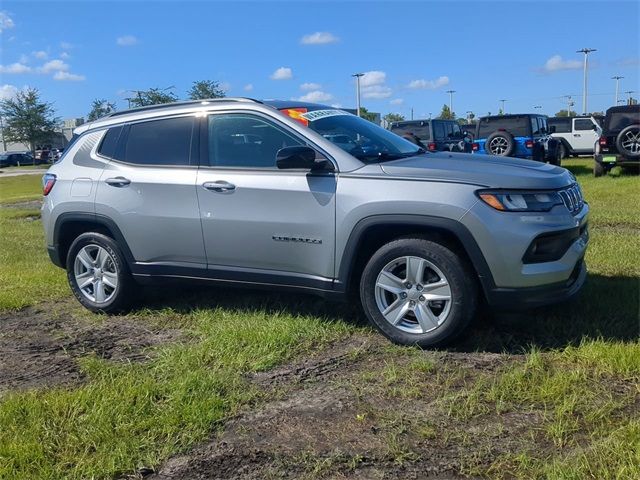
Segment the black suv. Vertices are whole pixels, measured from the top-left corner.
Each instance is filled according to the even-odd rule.
[[[551,137],[554,128],[550,129],[547,123],[548,116],[536,114],[513,114],[481,117],[476,128],[476,133],[472,149],[474,153],[523,158],[560,165],[560,156],[559,141]]]
[[[596,177],[604,175],[612,168],[617,165],[624,167],[633,167],[637,168],[640,164],[640,105],[614,106],[607,110],[603,125],[603,131],[596,147],[596,151],[594,167],[594,173]]]
[[[412,120],[408,121],[392,122],[389,127],[391,131],[415,143],[429,151],[471,152],[470,142],[458,123],[454,120],[436,119],[431,120]]]

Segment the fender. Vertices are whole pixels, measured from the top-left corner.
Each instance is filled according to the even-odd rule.
[[[422,215],[385,214],[366,217],[358,222],[353,229],[347,242],[341,258],[336,284],[336,288],[347,291],[350,276],[355,266],[358,248],[370,228],[383,226],[391,228],[395,226],[403,226],[418,227],[422,229],[436,231],[443,231],[457,238],[469,258],[482,286],[483,291],[487,296],[495,287],[494,279],[487,263],[475,239],[466,227],[458,221],[446,218]]]

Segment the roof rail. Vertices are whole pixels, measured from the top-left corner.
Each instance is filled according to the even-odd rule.
[[[225,97],[221,98],[217,98],[193,100],[151,105],[127,109],[128,110],[117,111],[106,115],[101,118],[109,118],[126,114],[157,110],[167,108],[202,104],[203,105],[213,102],[244,102],[263,103],[258,100],[246,97]]]

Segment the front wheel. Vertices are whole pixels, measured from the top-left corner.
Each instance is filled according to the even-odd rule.
[[[373,255],[365,267],[361,280],[360,297],[365,312],[372,325],[393,342],[404,345],[418,345],[422,347],[432,347],[446,344],[462,332],[475,314],[477,303],[477,287],[474,277],[459,256],[445,245],[419,238],[402,238],[386,244]]]
[[[94,232],[81,234],[72,244],[68,252],[66,265],[68,281],[73,292],[80,303],[88,309],[94,312],[115,313],[126,310],[129,305],[134,284],[124,257],[116,242],[108,236]]]

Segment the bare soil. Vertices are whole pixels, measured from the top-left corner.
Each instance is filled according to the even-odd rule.
[[[19,311],[0,315],[0,395],[7,390],[19,390],[77,384],[84,380],[76,358],[93,354],[101,358],[116,361],[145,361],[151,353],[151,347],[176,340],[180,335],[179,330],[153,330],[140,321],[133,321],[124,317],[106,317],[98,323],[86,321],[75,317],[65,309],[58,309],[55,313],[47,310],[43,307],[30,307]]]

